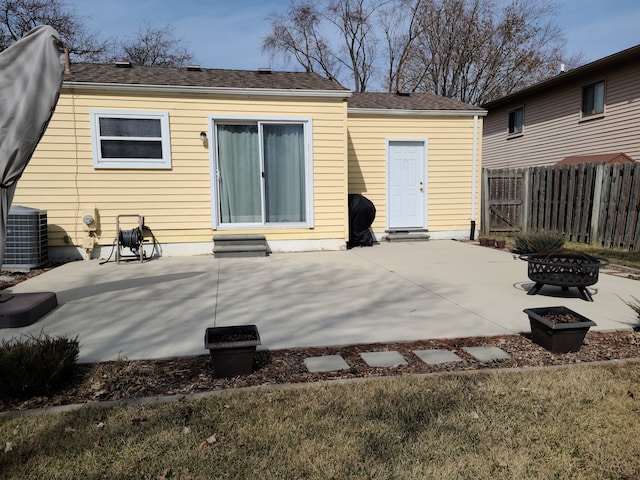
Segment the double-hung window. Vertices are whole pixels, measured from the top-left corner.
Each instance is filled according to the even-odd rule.
[[[522,134],[523,130],[523,108],[521,107],[509,112],[508,125],[508,135],[515,135]]]
[[[93,145],[93,163],[95,168],[162,169],[171,169],[171,156],[168,112],[141,111],[91,110],[91,125]]]
[[[604,97],[605,87],[604,80],[596,83],[583,87],[582,94],[582,107],[581,112],[583,118],[604,113]]]
[[[213,222],[217,226],[266,225],[297,226],[312,226],[312,173],[310,141],[310,121],[266,120],[255,121],[222,119],[213,121],[213,132],[215,136],[215,189],[214,210],[218,213]]]

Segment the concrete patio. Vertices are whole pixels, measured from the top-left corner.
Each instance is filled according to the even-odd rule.
[[[261,349],[273,349],[442,338],[512,334],[530,331],[524,308],[563,305],[597,322],[596,331],[631,329],[638,322],[635,313],[623,302],[639,291],[638,281],[601,272],[599,283],[589,288],[594,302],[583,301],[575,288],[565,293],[558,287],[545,286],[537,296],[525,294],[534,284],[527,278],[527,264],[510,253],[465,242],[439,240],[420,243],[387,243],[345,251],[274,254],[265,258],[166,257],[143,262],[101,264],[97,260],[68,263],[4,291],[16,293],[55,291],[60,306],[30,327],[0,330],[0,338],[8,339],[20,334],[77,335],[81,345],[80,362],[112,360],[117,358],[144,359],[206,354],[203,339],[206,327],[256,323],[262,340]]]

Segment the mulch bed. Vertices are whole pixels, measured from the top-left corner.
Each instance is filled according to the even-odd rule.
[[[407,343],[352,345],[339,347],[294,349],[256,352],[254,370],[251,374],[229,378],[214,378],[209,355],[175,359],[130,361],[125,359],[109,362],[79,365],[75,382],[52,396],[9,401],[1,410],[22,410],[49,406],[172,395],[178,396],[201,392],[233,389],[242,387],[311,382],[326,380],[362,378],[443,372],[458,372],[484,369],[551,366],[640,357],[640,332],[623,331],[619,332],[589,332],[579,353],[553,354],[535,344],[525,335],[425,340]],[[341,355],[350,366],[349,370],[327,373],[310,373],[304,363],[304,358],[321,355]],[[402,354],[408,363],[397,367],[385,368],[370,367],[360,358],[359,353],[395,350]],[[470,346],[487,346],[498,347],[511,354],[511,359],[489,362],[480,362],[461,349]],[[463,361],[434,365],[423,363],[412,351],[429,349],[443,349],[455,352]]]

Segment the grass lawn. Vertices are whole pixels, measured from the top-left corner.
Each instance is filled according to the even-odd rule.
[[[607,258],[613,264],[640,269],[640,252],[629,251],[617,249],[606,248],[571,242],[564,245],[568,248],[594,256]]]
[[[101,479],[209,479],[213,478],[266,479],[618,479],[640,478],[638,446],[640,431],[640,361],[529,370],[498,371],[418,377],[393,377],[362,382],[310,385],[303,388],[243,392],[160,405],[92,409],[0,420],[0,441],[6,452],[0,454],[0,478]]]
[[[600,247],[582,243],[572,242],[566,242],[564,245],[565,248],[588,254],[593,256],[606,258],[613,264],[640,269],[640,252]],[[505,239],[508,247],[513,248],[515,241],[515,236],[502,236],[495,233],[487,236],[490,238],[499,239]]]

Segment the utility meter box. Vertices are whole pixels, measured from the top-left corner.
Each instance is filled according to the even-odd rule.
[[[83,226],[83,230],[87,232],[95,232],[97,229],[97,212],[95,208],[86,208],[81,211],[81,221]]]

